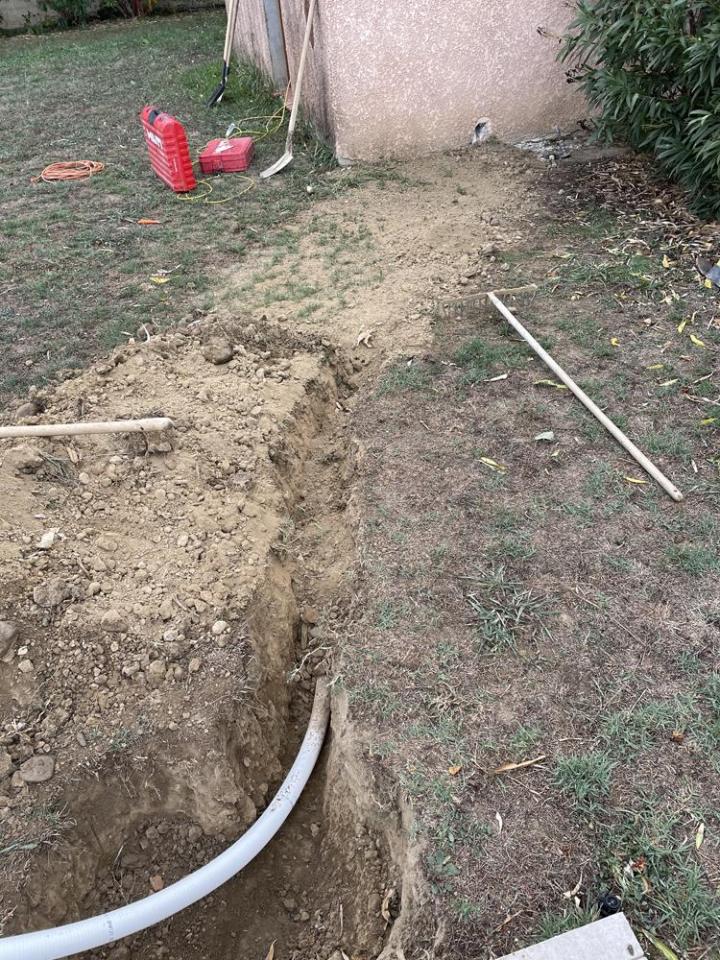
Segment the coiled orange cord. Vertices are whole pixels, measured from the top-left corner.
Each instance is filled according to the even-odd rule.
[[[34,183],[40,180],[47,182],[84,179],[104,170],[105,165],[99,162],[86,160],[78,161],[56,162],[47,166],[38,177],[33,178]]]

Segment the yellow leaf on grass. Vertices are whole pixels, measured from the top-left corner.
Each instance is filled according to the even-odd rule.
[[[162,276],[158,275],[153,275],[149,277],[151,281],[156,284],[159,285],[165,284],[169,282],[169,277]]]
[[[705,347],[705,345],[703,341],[693,334],[691,333],[689,336],[692,343],[696,346]]]
[[[448,774],[452,776],[456,776],[462,769],[462,765],[453,765],[448,768]]]
[[[610,339],[610,344],[614,347],[618,347],[619,345],[619,341],[617,337],[614,337]]]
[[[667,269],[671,267],[672,266],[672,262],[666,254],[664,256],[663,254],[662,264],[665,269]]]
[[[554,387],[554,388],[563,390],[568,389],[566,385],[557,382],[549,379],[540,379],[542,380],[535,381],[533,385],[542,385]]]
[[[648,370],[657,370],[664,369],[665,365],[662,363],[658,363],[656,364],[650,365],[645,368]]]
[[[705,830],[705,824],[701,823],[698,828],[695,838],[695,844],[697,850],[702,846],[704,840]]]
[[[491,469],[498,471],[505,471],[507,468],[503,465],[492,459],[488,457],[480,457],[479,460]]]
[[[680,960],[679,956],[669,947],[648,931],[644,929],[642,931],[645,936],[653,946],[661,955],[666,960]]]
[[[714,417],[709,417],[700,421],[701,425],[705,426],[706,425],[710,425],[716,422],[718,418]]]
[[[678,378],[676,378],[664,382],[658,385],[661,387],[666,387],[674,384],[678,382]]]
[[[689,318],[684,318],[680,323],[677,328],[677,332],[681,334],[684,330],[686,326],[689,321]]]
[[[624,479],[628,482],[634,484],[646,484],[649,482],[645,479],[637,478],[629,476],[624,476]]]

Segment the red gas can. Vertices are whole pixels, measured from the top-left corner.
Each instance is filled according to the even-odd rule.
[[[193,190],[197,185],[193,170],[186,134],[183,126],[177,119],[152,107],[148,106],[141,111],[140,116],[152,166],[157,175],[176,192],[187,192]]]
[[[254,150],[254,140],[250,137],[240,137],[229,139],[217,139],[211,140],[199,155],[200,166],[203,173],[238,172],[247,170],[251,162]]]

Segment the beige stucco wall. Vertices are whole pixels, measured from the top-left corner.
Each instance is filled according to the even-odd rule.
[[[566,126],[585,114],[584,106],[575,88],[565,82],[563,70],[555,61],[557,42],[543,34],[561,34],[570,12],[565,0],[318,0],[313,45],[308,64],[307,86],[302,98],[332,141],[340,158],[374,160],[385,157],[406,157],[469,144],[477,119],[489,117],[495,134],[508,141],[549,132],[557,125]],[[281,0],[290,73],[294,77],[301,43],[307,0]],[[262,0],[240,0],[247,10],[256,8],[255,20],[262,23]],[[239,51],[252,49],[239,31],[235,38]]]

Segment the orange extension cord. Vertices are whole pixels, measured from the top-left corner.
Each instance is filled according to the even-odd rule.
[[[32,179],[36,181],[41,180],[47,182],[84,179],[104,170],[105,165],[99,162],[86,160],[58,162],[48,165],[37,178]]]

